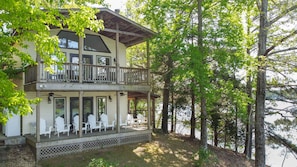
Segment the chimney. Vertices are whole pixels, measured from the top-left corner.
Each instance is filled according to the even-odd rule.
[[[115,9],[115,13],[119,14],[120,13],[120,9]]]

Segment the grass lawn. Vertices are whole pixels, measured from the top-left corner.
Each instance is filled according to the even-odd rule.
[[[142,143],[119,146],[92,151],[85,152],[62,156],[53,159],[43,160],[38,163],[38,166],[47,167],[86,167],[93,158],[97,159],[102,158],[107,161],[119,164],[120,167],[160,167],[164,166],[175,167],[185,167],[194,166],[194,157],[195,153],[199,150],[199,141],[189,141],[186,137],[182,137],[177,135],[171,134],[166,135],[158,133],[154,133],[152,138],[152,142],[148,143]],[[228,167],[236,166],[245,167],[252,166],[249,161],[246,161],[243,155],[235,153],[233,151],[210,147],[210,148],[216,155],[217,166]]]

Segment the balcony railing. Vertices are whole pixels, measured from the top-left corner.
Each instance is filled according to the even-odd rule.
[[[119,84],[148,84],[148,71],[149,70],[145,69],[122,67],[119,68],[118,72],[116,66],[103,66],[87,64],[82,65],[83,70],[82,78],[82,82],[95,83],[112,83],[117,84],[117,80]],[[25,84],[28,84],[36,82],[79,82],[79,64],[71,63],[64,63],[60,69],[57,65],[52,65],[51,68],[53,72],[49,72],[45,70],[45,64],[41,62],[39,68],[40,72],[39,81],[37,81],[37,66],[31,66],[26,69],[25,76]]]

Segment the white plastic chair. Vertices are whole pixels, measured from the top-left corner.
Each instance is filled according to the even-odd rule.
[[[45,120],[41,118],[40,121],[40,135],[43,135],[44,133],[45,137],[48,133],[50,139],[51,135],[52,126],[48,126],[50,127],[47,129],[46,128],[46,121]]]
[[[73,122],[73,130],[77,135],[77,131],[79,131],[79,117],[77,114],[75,117],[74,115]],[[85,135],[87,132],[87,125],[88,124],[84,123],[83,122],[82,131],[85,131]]]
[[[100,133],[101,131],[101,126],[102,128],[101,124],[103,124],[99,121],[96,121],[96,119],[94,115],[92,114],[91,113],[88,117],[88,125],[89,123],[91,134],[93,129],[95,130],[98,129],[99,131]]]
[[[145,117],[141,114],[137,114],[137,120],[139,125],[142,124],[148,123],[147,122],[147,121]]]
[[[119,117],[120,121],[120,127],[122,127],[126,129],[128,125],[127,119],[123,121],[121,117],[121,113],[120,115],[120,119]],[[117,118],[117,114],[115,114],[115,120],[118,119]],[[115,123],[116,125],[117,123],[117,122],[116,120]]]
[[[134,119],[132,114],[127,114],[127,125],[133,126],[134,124]]]
[[[115,123],[114,119],[111,124],[109,124],[108,117],[107,115],[103,113],[104,114],[101,114],[100,118],[103,125],[105,132],[107,128],[112,128],[113,131],[114,129]]]
[[[70,124],[66,124],[64,123],[64,119],[61,117],[57,117],[55,120],[55,124],[56,132],[58,136],[58,138],[60,133],[63,133],[67,132],[68,137],[69,136],[70,126]]]

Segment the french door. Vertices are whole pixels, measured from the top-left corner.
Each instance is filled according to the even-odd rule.
[[[91,81],[93,77],[93,65],[93,59],[92,55],[83,55],[82,62],[83,60],[83,81]],[[79,75],[79,67],[78,62],[79,64],[79,59],[78,54],[70,54],[70,62],[72,66],[73,66],[71,70],[72,70],[73,75],[78,77]]]
[[[89,114],[93,114],[93,97],[83,97],[83,112],[82,110],[83,119],[82,117],[83,122],[87,122],[87,118]],[[73,118],[74,116],[79,115],[79,98],[77,97],[70,97],[70,114],[71,118],[70,121],[72,124]]]

